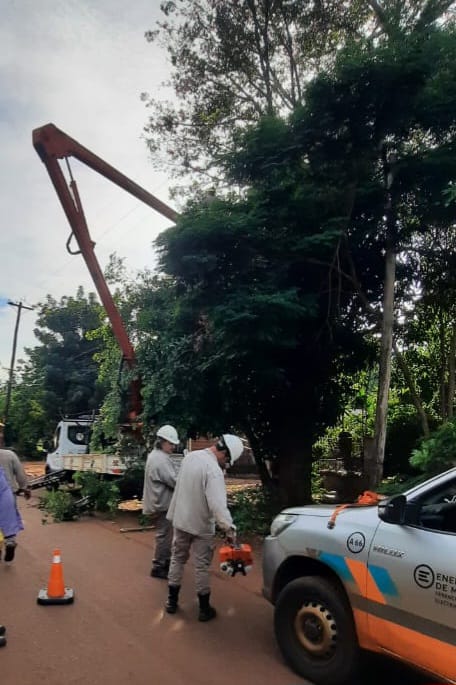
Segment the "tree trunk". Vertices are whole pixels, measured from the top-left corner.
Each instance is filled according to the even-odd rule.
[[[377,488],[383,477],[384,458],[386,437],[388,402],[391,373],[391,362],[394,316],[394,298],[396,267],[396,254],[395,247],[397,238],[396,231],[396,217],[393,196],[393,187],[396,159],[396,155],[388,153],[387,143],[383,143],[381,152],[385,189],[385,231],[386,235],[385,246],[385,276],[383,300],[383,310],[379,365],[379,382],[378,387],[374,437],[375,443],[375,461],[369,474],[369,484],[371,488]]]
[[[447,411],[449,420],[454,417],[454,405],[456,381],[455,377],[456,367],[456,323],[453,323],[448,358],[448,394],[447,398],[448,404]]]
[[[312,469],[312,450],[311,446],[306,447],[293,445],[287,445],[283,444],[283,450],[279,456],[278,467],[278,477],[279,493],[282,506],[296,506],[306,504],[312,502],[312,491],[311,487]]]
[[[393,345],[396,358],[410,392],[413,403],[416,409],[421,422],[422,431],[425,438],[428,438],[430,434],[428,418],[418,393],[410,370],[403,356],[399,350],[396,343],[394,341]]]
[[[391,371],[392,338],[394,318],[394,296],[396,257],[394,248],[390,245],[386,249],[385,262],[385,278],[383,308],[382,332],[380,349],[379,372],[379,379],[375,425],[375,460],[372,471],[369,475],[370,488],[376,488],[382,480],[386,437],[386,427]]]
[[[446,376],[447,368],[446,339],[446,328],[443,315],[441,309],[439,311],[439,336],[440,358],[440,413],[443,423],[447,418],[447,391],[446,384],[447,380]]]

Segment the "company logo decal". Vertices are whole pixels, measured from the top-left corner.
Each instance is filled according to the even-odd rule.
[[[431,588],[434,584],[435,580],[435,576],[434,572],[431,567],[425,564],[421,564],[415,568],[414,573],[414,579],[416,584],[420,587],[424,589]]]

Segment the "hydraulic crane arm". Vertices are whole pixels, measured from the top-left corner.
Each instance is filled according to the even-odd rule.
[[[48,124],[33,131],[33,145],[45,166],[59,198],[72,230],[72,234],[67,242],[67,248],[70,252],[69,244],[73,234],[76,240],[112,326],[113,332],[120,346],[123,357],[131,369],[135,366],[135,353],[128,336],[126,329],[115,304],[94,251],[94,243],[91,238],[75,181],[71,178],[69,184],[62,171],[58,160],[74,157],[92,169],[131,194],[173,222],[177,219],[178,215],[174,210],[83,146],[52,124]],[[136,415],[140,412],[141,400],[139,383],[132,385],[132,414]]]

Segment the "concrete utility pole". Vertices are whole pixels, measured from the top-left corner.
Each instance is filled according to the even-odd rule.
[[[15,328],[14,332],[12,353],[7,390],[6,403],[5,402],[4,420],[3,422],[6,426],[8,419],[11,396],[13,382],[15,359],[16,353],[18,332],[22,309],[32,310],[34,307],[26,307],[22,302],[16,303],[8,300],[8,304],[17,308],[17,312]]]

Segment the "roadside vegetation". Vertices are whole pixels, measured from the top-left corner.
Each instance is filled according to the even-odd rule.
[[[116,515],[120,497],[118,484],[110,480],[105,480],[97,474],[92,472],[76,472],[73,477],[73,482],[67,486],[45,492],[39,499],[39,507],[43,512],[43,524],[50,519],[56,522],[69,521],[77,519],[82,515],[92,514],[98,512],[112,517]]]

